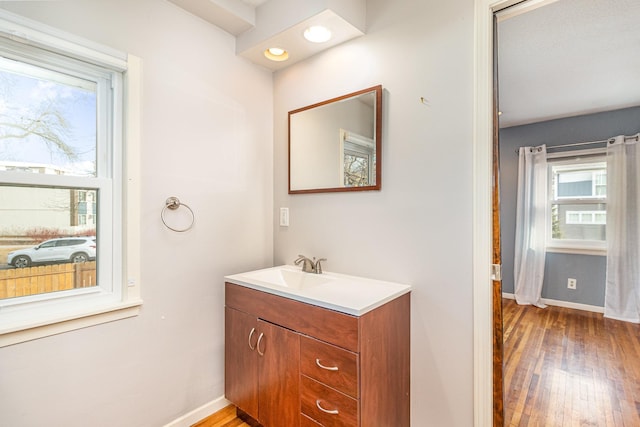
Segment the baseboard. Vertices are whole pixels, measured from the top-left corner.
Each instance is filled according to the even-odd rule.
[[[567,308],[600,313],[604,313],[604,307],[590,305],[559,300],[543,298],[541,300],[544,304],[549,305],[562,307]],[[511,293],[503,293],[502,296],[504,298],[511,299],[515,299],[515,295]]]
[[[224,396],[222,396],[201,406],[188,413],[165,425],[164,427],[189,427],[203,419],[231,404]]]

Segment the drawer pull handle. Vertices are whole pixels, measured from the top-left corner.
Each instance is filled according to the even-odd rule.
[[[261,333],[260,334],[257,341],[256,345],[257,351],[260,356],[264,356],[264,352],[260,350],[260,344],[265,334]]]
[[[251,339],[253,335],[255,332],[255,328],[252,328],[249,334],[248,339],[248,345],[251,350],[255,350],[255,346],[252,346],[251,341]]]
[[[317,400],[316,401],[316,405],[318,409],[328,414],[337,415],[339,414],[339,411],[336,409],[332,410],[328,410],[323,408],[320,403],[322,401],[319,399]]]
[[[334,366],[333,367],[325,366],[322,364],[319,358],[316,358],[316,365],[321,368],[326,370],[333,371],[338,371],[339,369],[338,367]]]

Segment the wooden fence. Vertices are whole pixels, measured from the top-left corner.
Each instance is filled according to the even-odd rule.
[[[0,270],[0,299],[11,298],[45,293],[92,286],[96,286],[96,261],[82,263],[69,263],[38,266],[34,267]]]

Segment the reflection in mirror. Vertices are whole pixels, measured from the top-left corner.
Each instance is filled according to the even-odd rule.
[[[381,132],[382,86],[376,86],[289,112],[289,194],[303,193],[349,191],[379,190],[381,185]]]

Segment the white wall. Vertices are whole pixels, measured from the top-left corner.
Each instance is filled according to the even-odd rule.
[[[277,73],[272,84],[271,75],[234,56],[233,38],[163,0],[86,0],[82,1],[2,2],[1,7],[142,57],[144,61],[143,162],[142,166],[143,310],[139,317],[0,349],[0,425],[129,426],[160,426],[223,394],[222,275],[272,264],[291,263],[298,253],[329,258],[324,269],[412,284],[412,425],[469,427],[473,418],[473,356],[471,228],[472,164],[473,1],[367,0],[368,26],[367,35]],[[287,195],[287,111],[377,84],[385,86],[382,190],[374,193]],[[176,234],[165,229],[158,218],[165,199],[174,194],[194,209],[198,220],[192,233]],[[281,206],[290,206],[291,227],[275,227],[274,210]]]
[[[473,423],[472,221],[472,185],[473,19],[473,2],[469,0],[432,1],[416,0],[368,0],[367,35],[276,73],[274,81],[274,168],[275,172],[274,209],[284,206],[290,207],[290,228],[275,227],[275,262],[291,264],[297,254],[329,258],[322,266],[327,270],[412,284],[412,425],[470,427]],[[385,89],[384,99],[382,191],[376,192],[287,195],[287,111],[381,83]],[[420,102],[420,97],[427,98],[429,106]]]
[[[137,56],[143,59],[142,188],[141,214],[143,306],[139,317],[58,335],[0,349],[0,425],[14,427],[44,425],[108,427],[161,426],[223,394],[223,275],[271,265],[273,257],[272,207],[273,91],[271,74],[236,56],[233,37],[163,0],[88,0],[62,1],[0,2],[0,7]],[[180,234],[169,231],[160,222],[160,212],[167,197],[176,196],[193,209],[197,219],[192,231]]]

